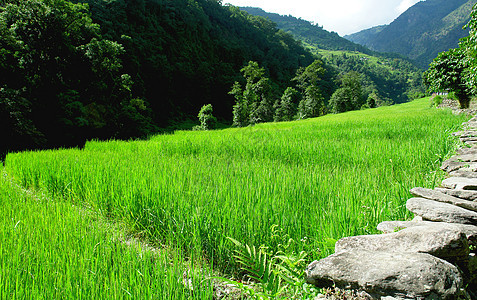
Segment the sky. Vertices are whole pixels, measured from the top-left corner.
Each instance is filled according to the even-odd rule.
[[[403,12],[416,3],[423,0],[223,0],[223,3],[229,3],[236,6],[246,6],[259,7],[268,12],[284,15],[289,15],[316,23],[327,30],[336,32],[342,36],[379,25],[388,24],[398,17]]]

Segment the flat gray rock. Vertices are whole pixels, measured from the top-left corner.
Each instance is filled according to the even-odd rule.
[[[457,150],[457,154],[460,155],[473,154],[477,154],[477,147],[464,147],[466,148],[461,148]]]
[[[400,299],[454,299],[462,293],[462,278],[457,268],[446,261],[424,253],[400,253],[378,252],[363,250],[353,250],[346,252],[336,253],[319,261],[311,262],[306,271],[306,278],[307,282],[321,288],[335,285],[339,288],[363,290],[377,298],[384,296],[394,297]]]
[[[477,137],[477,131],[474,131],[469,130],[465,131],[460,131],[452,133],[453,136],[460,137]]]
[[[435,188],[435,190],[452,196],[463,199],[471,201],[477,201],[477,191],[472,191],[456,190],[440,188]]]
[[[470,245],[477,245],[477,226],[464,224],[450,223],[437,222],[425,221],[385,221],[378,224],[377,229],[385,233],[393,233],[401,230],[407,228],[419,226],[439,226],[445,228],[448,226],[455,228],[459,228],[459,230],[465,234]]]
[[[441,185],[445,188],[459,190],[477,190],[477,179],[468,178],[464,177],[451,177],[442,181]]]
[[[463,155],[458,155],[452,156],[449,160],[449,161],[458,162],[477,162],[477,154],[461,154]]]
[[[442,171],[450,172],[455,171],[461,169],[474,172],[477,171],[477,163],[467,162],[459,162],[448,160],[444,161],[441,167]]]
[[[450,204],[467,209],[474,211],[477,211],[477,202],[465,200],[448,195],[435,190],[428,189],[420,187],[417,187],[410,190],[411,194],[415,196],[424,198]]]
[[[424,220],[428,220],[438,222],[442,222],[455,223],[477,225],[477,213],[466,209],[455,206],[451,204],[443,203],[432,200],[421,198],[412,198],[407,201],[406,206],[407,209],[417,215],[422,217]]]
[[[462,135],[459,139],[463,142],[475,142],[477,141],[477,137],[472,136],[468,137],[464,137]]]
[[[461,229],[451,224],[436,224],[432,226],[419,226],[409,227],[394,233],[346,237],[339,240],[335,245],[335,253],[344,252],[356,249],[360,249],[372,251],[397,252],[412,252],[427,253],[440,258],[453,261],[458,261],[465,260],[469,254],[469,245],[466,236]]]
[[[449,173],[449,176],[454,177],[460,177],[473,178],[477,178],[477,172],[467,171],[460,169],[459,170],[453,171]]]

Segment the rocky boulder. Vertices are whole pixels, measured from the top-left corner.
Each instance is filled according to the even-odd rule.
[[[471,201],[476,201],[477,199],[477,191],[472,191],[456,190],[440,188],[436,188],[435,190],[452,196],[463,199]]]
[[[330,287],[334,285],[340,288],[363,290],[377,298],[388,296],[400,299],[455,299],[462,291],[462,278],[457,268],[446,261],[425,253],[403,253],[370,251],[360,249],[337,253],[319,261],[315,261],[309,265],[306,271],[306,281],[319,287]]]
[[[477,213],[451,204],[443,203],[432,200],[421,198],[412,198],[407,201],[406,206],[408,210],[421,217],[425,220],[440,222],[457,223],[464,224],[477,225]]]
[[[451,189],[462,190],[477,190],[477,179],[462,177],[451,177],[444,180],[441,185],[445,188]]]
[[[474,211],[477,211],[477,202],[465,200],[448,195],[443,193],[439,191],[428,189],[420,187],[417,187],[410,190],[411,194],[415,196],[424,198],[450,204],[467,209]]]
[[[441,224],[437,223],[432,226],[416,226],[406,228],[398,232],[385,234],[356,236],[341,238],[335,245],[335,252],[345,252],[355,249],[359,249],[371,251],[396,252],[412,252],[427,253],[437,257],[451,261],[461,261],[467,259],[469,254],[469,246],[467,237],[458,226],[454,226],[451,224]]]
[[[471,225],[452,223],[435,222],[425,221],[385,221],[378,224],[377,229],[385,233],[392,233],[397,232],[403,229],[412,227],[421,226],[426,226],[442,228],[444,231],[448,227],[453,229],[458,228],[467,238],[469,245],[477,245],[477,226]]]

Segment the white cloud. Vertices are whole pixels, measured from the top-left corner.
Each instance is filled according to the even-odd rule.
[[[337,32],[342,35],[349,34],[378,25],[387,24],[391,22],[408,8],[421,0],[292,0],[225,0],[223,1],[238,6],[248,6],[259,7],[268,12],[278,13],[284,15],[291,15],[315,22],[322,26],[327,30]]]

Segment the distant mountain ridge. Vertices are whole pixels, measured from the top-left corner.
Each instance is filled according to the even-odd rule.
[[[328,50],[338,50],[357,51],[368,54],[371,52],[368,48],[339,36],[336,32],[330,32],[324,29],[320,25],[313,24],[308,21],[291,16],[285,16],[274,13],[269,13],[260,8],[252,7],[240,7],[240,9],[252,15],[265,17],[276,23],[278,28],[290,33],[299,39],[315,46],[321,49]]]
[[[426,68],[433,59],[441,52],[458,46],[458,40],[468,35],[468,30],[462,28],[464,27],[470,18],[470,13],[477,0],[428,0],[417,3],[402,14],[389,25],[378,26],[349,35],[344,37],[349,40],[367,47],[374,51],[399,53],[413,60],[422,68]]]

